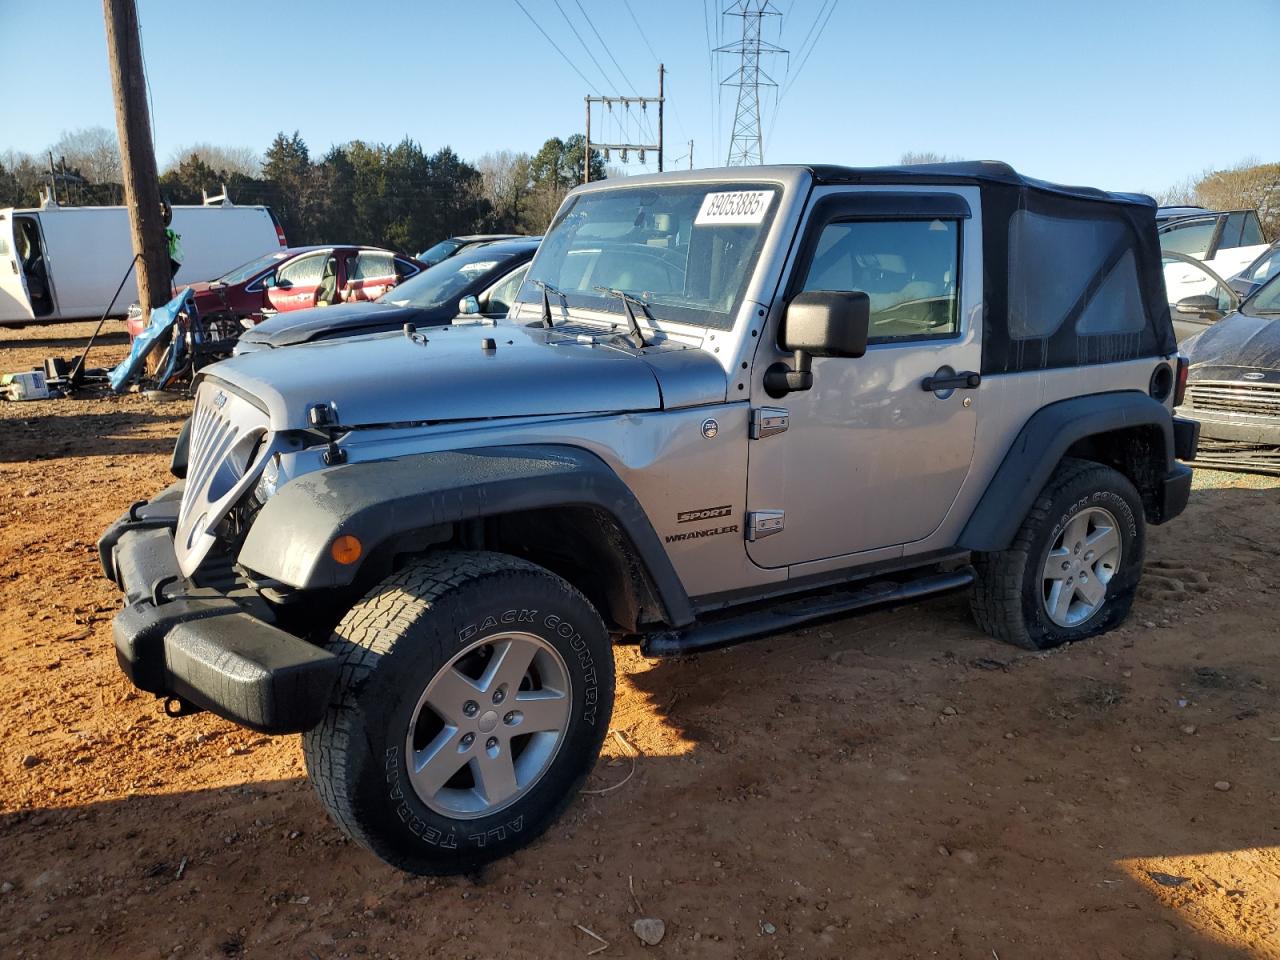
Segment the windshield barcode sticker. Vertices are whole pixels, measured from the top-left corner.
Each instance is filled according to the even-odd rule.
[[[700,209],[694,221],[694,225],[746,225],[762,223],[771,203],[775,191],[767,190],[739,191],[710,193],[705,196]]]

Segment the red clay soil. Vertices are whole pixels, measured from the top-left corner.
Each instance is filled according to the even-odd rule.
[[[963,596],[855,618],[695,658],[658,662],[619,647],[620,692],[606,752],[588,786],[566,815],[538,844],[470,879],[420,879],[397,873],[342,837],[311,794],[296,738],[266,739],[208,715],[170,721],[152,697],[134,691],[117,670],[109,630],[119,595],[98,571],[94,539],[125,507],[165,485],[168,450],[188,404],[100,398],[0,405],[0,955],[4,958],[586,957],[607,942],[606,957],[1230,958],[1280,956],[1280,659],[1276,654],[1280,616],[1280,491],[1225,475],[1204,475],[1184,519],[1151,532],[1147,584],[1128,624],[1106,637],[1049,654],[1030,654],[991,642],[973,627]],[[14,371],[83,344],[87,325],[0,332],[0,371]],[[631,929],[638,916],[662,918],[667,930],[659,946],[644,946]],[[118,330],[97,356],[102,363],[124,355]]]

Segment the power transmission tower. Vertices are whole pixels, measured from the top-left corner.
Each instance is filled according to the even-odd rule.
[[[776,83],[761,67],[761,57],[770,55],[788,53],[785,49],[762,39],[762,28],[765,17],[782,15],[769,0],[736,0],[722,15],[742,17],[742,40],[716,48],[715,53],[739,54],[740,60],[738,68],[721,82],[723,86],[736,87],[738,91],[732,137],[726,163],[731,166],[763,163],[763,155],[759,87],[764,86],[777,87]]]
[[[115,107],[122,165],[125,202],[128,209],[134,250],[138,261],[137,278],[140,302],[145,315],[170,299],[171,274],[156,163],[152,141],[136,8],[133,0],[103,0],[109,64],[115,98]]]
[[[658,70],[658,95],[654,97],[622,97],[588,96],[584,98],[586,103],[586,118],[583,183],[590,181],[590,157],[593,149],[603,151],[607,161],[613,151],[619,151],[623,163],[627,162],[631,150],[638,153],[640,162],[644,164],[646,151],[656,151],[658,171],[662,172],[664,168],[663,154],[664,142],[664,65],[660,64]],[[638,104],[643,111],[651,103],[657,103],[657,144],[623,143],[599,143],[591,140],[592,104],[601,104],[611,111],[615,105],[619,105],[625,110],[630,110],[632,104]]]

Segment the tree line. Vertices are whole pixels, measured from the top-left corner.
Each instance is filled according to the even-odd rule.
[[[581,134],[549,138],[535,154],[500,151],[468,163],[447,146],[429,154],[410,137],[392,145],[356,141],[334,146],[316,160],[300,134],[279,132],[260,158],[248,150],[198,144],[179,150],[161,170],[161,194],[172,204],[198,204],[224,190],[234,203],[270,205],[294,245],[341,242],[368,243],[414,253],[447,236],[471,233],[542,233],[567,192],[581,181],[585,140]],[[12,152],[0,154],[0,206],[33,207],[40,204],[40,191],[53,189],[60,205],[122,204],[121,167],[114,133],[102,127],[67,133],[41,157]],[[591,179],[602,179],[608,174],[599,151],[591,150]]]
[[[581,134],[548,138],[535,154],[498,150],[469,163],[446,146],[430,154],[409,137],[393,145],[353,141],[332,147],[317,160],[297,131],[278,134],[260,157],[251,150],[204,143],[177,150],[163,169],[160,188],[170,203],[201,203],[205,193],[217,195],[225,184],[229,197],[238,204],[266,204],[274,210],[292,244],[347,242],[370,243],[413,253],[451,235],[486,232],[537,234],[544,230],[566,193],[581,180],[585,140]],[[0,153],[0,206],[38,207],[40,190],[53,188],[60,204],[122,204],[121,167],[115,132],[100,127],[66,133],[41,156],[12,152]],[[1280,237],[1280,163],[1260,163],[1250,158],[1224,170],[1208,170],[1160,193],[1157,199],[1166,204],[1191,203],[1217,209],[1257,208],[1267,238]],[[901,163],[938,162],[949,158],[935,152],[903,153]],[[603,179],[609,173],[598,150],[591,151],[591,180]]]

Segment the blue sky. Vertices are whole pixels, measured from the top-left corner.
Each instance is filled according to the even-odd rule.
[[[897,0],[773,0],[784,16],[771,20],[765,37],[794,51],[767,64],[772,75],[790,84],[779,104],[764,96],[767,161],[891,164],[908,150],[1008,161],[1032,176],[1117,189],[1158,190],[1208,167],[1224,167],[1246,157],[1280,161],[1280,126],[1273,112],[1274,70],[1267,48],[1280,31],[1279,0],[1078,0],[1069,4],[1021,0]],[[317,156],[332,143],[355,139],[390,142],[408,135],[430,150],[448,144],[468,159],[496,149],[536,150],[545,137],[581,131],[587,85],[511,0],[379,3],[138,0],[153,100],[157,155],[163,164],[182,145],[203,140],[263,150],[277,130],[299,130]],[[651,93],[656,86],[655,51],[668,65],[667,164],[683,167],[691,138],[697,167],[723,163],[727,152],[735,93],[713,87],[707,35],[729,42],[741,21],[709,15],[711,0],[627,0],[643,31],[642,39],[623,0],[558,0],[519,0],[599,93]],[[40,151],[66,130],[114,123],[99,0],[0,0],[0,35],[12,40],[0,65],[6,97],[0,105],[0,150]],[[624,82],[583,15],[583,8],[627,76]],[[807,34],[819,37],[803,67],[797,55]],[[564,9],[600,65],[594,64],[560,11]],[[618,125],[596,121],[597,132],[620,137]],[[722,56],[715,68],[722,78],[736,65]],[[813,25],[822,11],[832,11],[821,34]]]

